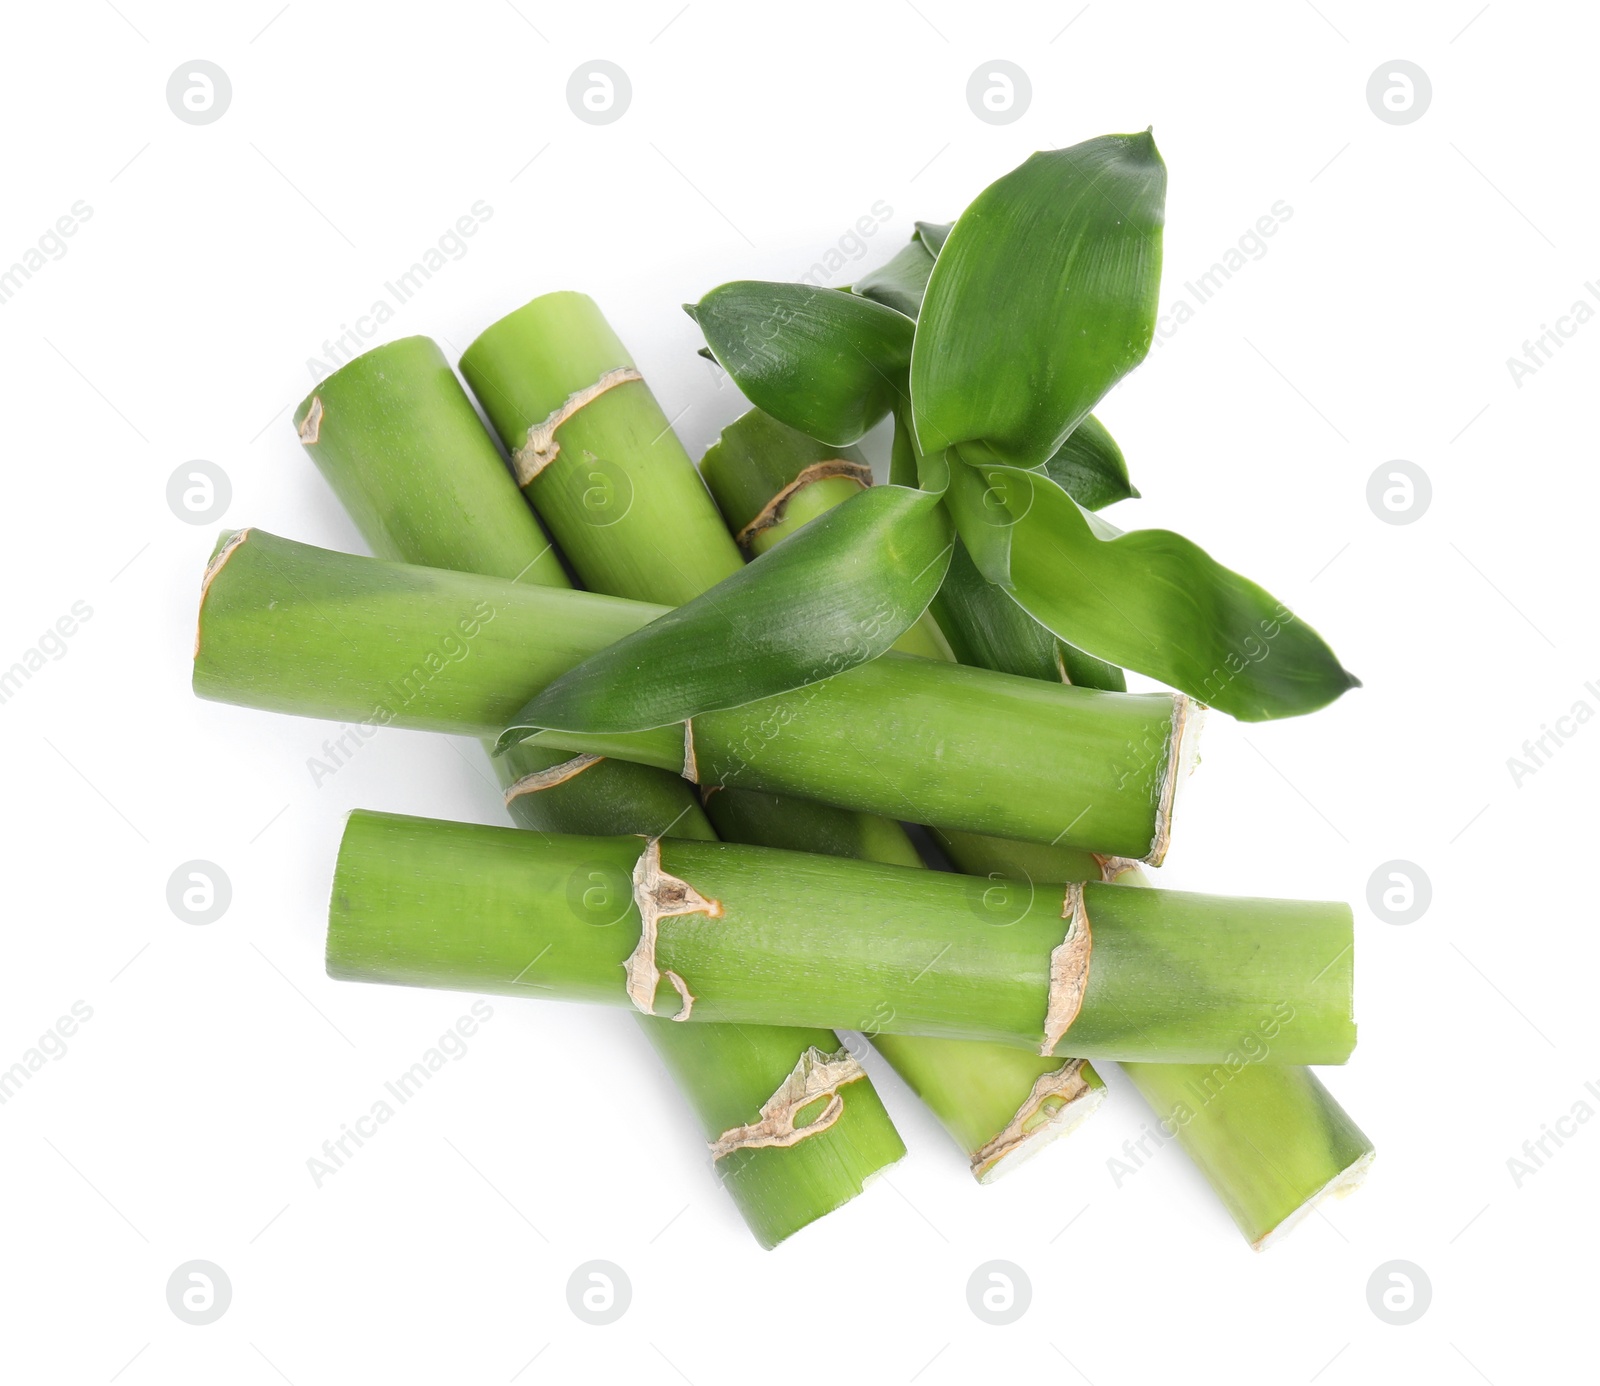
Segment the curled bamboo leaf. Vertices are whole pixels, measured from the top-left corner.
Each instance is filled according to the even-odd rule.
[[[505,736],[543,729],[590,733],[621,732],[667,726],[716,710],[736,707],[823,680],[886,652],[925,609],[942,582],[949,558],[952,535],[936,494],[891,485],[861,492],[706,593],[604,649],[549,685],[522,709]]]
[[[1080,508],[1060,486],[1037,472],[993,465],[983,469],[984,478],[1012,521],[1010,597],[1063,640],[1100,659],[1144,673],[1246,722],[1303,714],[1322,707],[1359,682],[1341,664],[1320,636],[1263,588],[1218,563],[1190,540],[1167,530],[1120,531]]]
[[[794,428],[834,447],[853,443],[904,399],[914,331],[912,319],[882,304],[854,294],[802,284],[736,281],[720,286],[686,309],[700,326],[715,357],[753,404]]]
[[[919,236],[912,240],[885,264],[863,276],[852,287],[852,292],[880,303],[912,318],[916,317],[920,309],[927,283],[935,262],[935,255]]]
[[[1150,133],[1097,138],[1066,149],[1041,152],[987,188],[956,222],[933,267],[917,328],[911,370],[913,413],[919,445],[925,452],[982,440],[999,461],[1029,468],[1048,462],[1100,397],[1146,355],[1153,332],[1161,259],[1166,172]]]
[[[1083,419],[1044,466],[1043,471],[1086,510],[1097,510],[1115,502],[1140,496],[1129,479],[1126,462],[1120,448],[1104,425],[1091,413]]]

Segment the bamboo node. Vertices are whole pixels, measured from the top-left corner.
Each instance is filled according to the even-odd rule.
[[[518,797],[552,788],[566,782],[602,760],[602,756],[590,754],[580,754],[568,760],[540,771],[532,772],[519,778],[505,790],[504,801],[508,806]]]
[[[617,368],[606,372],[593,384],[571,393],[563,403],[542,422],[530,427],[524,442],[513,454],[514,471],[519,487],[525,487],[560,455],[560,444],[555,437],[556,431],[582,409],[612,388],[625,383],[642,380],[642,375],[632,366]]]
[[[320,429],[324,408],[319,395],[313,395],[310,407],[305,417],[297,427],[297,436],[303,445],[314,445],[319,441]]]
[[[1041,1056],[1050,1056],[1078,1015],[1088,984],[1092,937],[1081,884],[1071,883],[1066,886],[1062,917],[1069,922],[1065,937],[1051,952],[1044,1036],[1040,1051]]]
[[[767,502],[753,519],[739,530],[735,537],[736,544],[745,547],[757,533],[781,523],[788,503],[800,490],[814,482],[834,477],[843,477],[855,480],[865,489],[874,484],[870,466],[844,459],[827,459],[807,466]]]
[[[712,919],[723,917],[721,902],[704,897],[689,884],[665,872],[661,865],[660,838],[652,838],[636,863],[632,875],[634,901],[641,918],[640,940],[624,964],[627,996],[641,1013],[654,1015],[655,994],[663,975],[657,968],[655,954],[660,919],[699,912]],[[682,978],[669,970],[665,974],[684,1002],[674,1019],[687,1019],[694,1000]]]
[[[831,1128],[843,1114],[844,1102],[838,1090],[867,1076],[864,1070],[846,1048],[829,1055],[813,1045],[802,1054],[791,1073],[761,1108],[758,1122],[731,1128],[708,1145],[714,1162],[738,1150],[775,1147],[787,1148]],[[828,1102],[816,1119],[803,1127],[795,1125],[801,1110],[826,1096]]]
[[[1011,1168],[1017,1161],[1012,1157],[1027,1144],[1040,1147],[1054,1134],[1063,1134],[1077,1123],[1061,1115],[1067,1109],[1086,1103],[1075,1115],[1084,1117],[1099,1104],[1092,1096],[1104,1090],[1091,1086],[1082,1073],[1085,1061],[1075,1058],[1036,1079],[1027,1097],[1004,1128],[972,1155],[970,1165],[973,1175],[982,1183],[987,1183],[1004,1169]],[[1062,1110],[1040,1124],[1030,1125],[1050,1098],[1060,1099]]]

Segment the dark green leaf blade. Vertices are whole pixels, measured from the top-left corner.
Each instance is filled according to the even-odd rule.
[[[502,745],[538,729],[603,733],[654,728],[772,696],[819,681],[880,655],[921,615],[943,580],[951,548],[950,526],[937,494],[893,486],[871,488],[848,500],[694,600],[619,640],[549,685],[525,707],[501,738]]]
[[[981,441],[1004,463],[1034,468],[1047,462],[1098,400],[1146,354],[1153,334],[1160,269],[1166,174],[1152,137],[1146,134],[1101,137],[1063,150],[1040,152],[985,190],[958,220],[935,263],[918,323],[911,372],[914,423],[924,452]]]
[[[712,290],[698,304],[685,306],[703,330],[710,349],[751,403],[794,428],[834,447],[855,442],[904,398],[915,323],[902,313],[856,294],[806,285],[738,280]]]
[[[1007,505],[1014,517],[1009,596],[1063,640],[1098,658],[1158,679],[1242,721],[1258,721],[1313,712],[1359,684],[1316,632],[1257,584],[1220,564],[1186,538],[1166,530],[1119,531],[1082,510],[1058,485],[1036,472],[991,466],[984,471],[991,485],[1006,482]]]
[[[1085,509],[1097,510],[1117,501],[1138,497],[1140,493],[1132,485],[1123,454],[1108,430],[1091,414],[1084,418],[1042,469]]]
[[[931,255],[936,259],[940,253],[955,223],[936,223],[917,221],[915,224],[916,238],[921,241]]]
[[[914,319],[918,314],[935,258],[920,239],[914,239],[885,264],[861,277],[852,287],[853,293],[880,303]]]

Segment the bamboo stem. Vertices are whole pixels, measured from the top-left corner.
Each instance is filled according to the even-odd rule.
[[[542,734],[542,743],[573,752],[615,755],[679,772],[691,759],[699,782],[766,789],[948,828],[1080,845],[1136,858],[1165,848],[1164,788],[1184,747],[1173,725],[1182,697],[1099,693],[892,654],[791,693],[695,718],[688,736],[682,726],[611,735]],[[282,712],[480,736],[498,733],[534,693],[587,656],[659,615],[661,607],[335,553],[254,531],[224,537],[204,584],[193,683],[199,696]]]
[[[1281,1062],[1342,1063],[1353,1048],[1351,911],[1344,904],[1226,898],[1098,884],[1038,887],[1018,917],[998,929],[980,913],[989,880],[724,843],[527,835],[507,830],[357,812],[347,826],[335,879],[328,948],[329,975],[351,979],[628,1005],[622,969],[636,982],[645,966],[681,979],[684,989],[657,988],[651,1012],[700,1021],[797,1025],[983,1040],[1084,1057],[1218,1064],[1265,1039]],[[634,881],[634,900],[602,929],[573,904],[570,891],[591,872]],[[1082,1004],[1062,1022],[1059,1002],[1074,995]]]
[[[429,339],[412,337],[371,351],[326,379],[296,414],[297,429],[316,463],[376,551],[393,558],[565,588],[569,581],[443,356]],[[875,1173],[904,1156],[905,1148],[870,1080],[862,1076],[838,1097],[832,1122],[801,1124],[788,1145],[729,1150],[714,1163],[756,1239],[769,1248],[854,1197]],[[520,826],[546,832],[607,835],[625,833],[715,839],[690,786],[669,772],[615,759],[582,758],[523,742],[492,760],[508,796],[508,811]],[[831,1031],[757,1025],[680,1027],[658,1017],[638,1015],[637,1021],[696,1112],[708,1144],[749,1121],[809,1053],[836,1053],[841,1043]],[[583,884],[579,902],[605,911],[605,898],[618,884],[603,877]]]

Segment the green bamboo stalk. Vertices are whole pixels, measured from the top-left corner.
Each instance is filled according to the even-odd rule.
[[[632,359],[590,298],[576,292],[545,294],[492,325],[471,344],[461,359],[461,370],[509,452],[522,490],[540,514],[569,517],[558,531],[564,553],[592,590],[670,605],[682,604],[743,566],[737,550],[720,525],[708,527],[703,521],[715,512],[691,462]],[[685,532],[698,536],[694,545],[678,541]]]
[[[1352,921],[1344,904],[1227,898],[1099,884],[1038,887],[1013,920],[994,928],[982,912],[986,879],[724,843],[554,836],[357,812],[348,824],[335,877],[328,949],[328,972],[338,978],[620,1004],[690,1020],[868,1029],[1005,1043],[1045,1053],[1169,1062],[1224,1063],[1261,1038],[1282,1062],[1343,1063],[1355,1043],[1351,998]],[[573,889],[593,873],[634,882],[634,900],[602,929],[573,902]]]
[[[295,422],[302,442],[375,551],[386,557],[562,588],[570,582],[442,354],[430,339],[414,337],[373,349],[323,381],[297,412]],[[875,1173],[904,1156],[905,1148],[869,1078],[853,1079],[831,1124],[788,1146],[739,1147],[714,1160],[716,1170],[757,1239],[768,1248],[856,1196]],[[716,836],[687,783],[669,772],[611,758],[572,767],[569,754],[522,742],[492,761],[508,796],[508,810],[519,826],[545,832],[607,835],[630,833],[712,839]],[[681,1027],[663,1019],[638,1015],[644,1032],[696,1112],[708,1143],[759,1118],[760,1108],[813,1053],[836,1055],[843,1047],[832,1031],[754,1025]],[[603,914],[614,883],[603,877],[583,884],[579,901]]]
[[[591,590],[661,602],[680,601],[728,577],[742,563],[726,536],[753,553],[765,552],[810,516],[871,484],[871,471],[856,448],[834,452],[754,409],[726,429],[696,471],[678,448],[663,453],[659,407],[641,380],[600,393],[575,411],[566,406],[596,382],[634,364],[594,303],[578,294],[556,294],[537,299],[490,328],[470,348],[462,364],[512,455],[527,455],[529,421],[565,417],[549,434],[556,453],[525,492],[571,556],[581,581]],[[1097,1107],[1104,1086],[1080,1061],[1058,1062],[991,1045],[966,1047],[920,1037],[881,1037],[873,1041],[962,1145],[980,1179],[993,1178],[1050,1136],[1065,1133]],[[711,795],[706,804],[719,835],[729,841],[915,866],[922,861],[898,822],[803,799],[733,788]],[[606,543],[594,543],[596,518],[575,487],[554,482],[561,469],[591,469],[593,454],[603,455],[612,488],[627,495],[651,494],[652,506],[613,507],[603,515]],[[924,615],[895,645],[905,653],[949,660],[952,653],[932,620]],[[663,534],[655,515],[663,507],[675,517],[671,534]],[[656,446],[641,450],[637,441],[648,436]],[[952,1081],[939,1077],[948,1061]]]
[[[574,752],[613,755],[676,771],[688,770],[696,782],[766,789],[948,828],[1087,846],[1125,856],[1158,859],[1165,852],[1173,790],[1190,754],[1188,701],[1177,695],[1100,693],[891,654],[806,688],[694,719],[690,738],[681,726],[609,735],[541,734],[543,744]],[[197,695],[281,712],[480,736],[495,735],[534,693],[581,660],[663,612],[646,604],[335,553],[250,530],[223,536],[205,574],[194,670]]]

